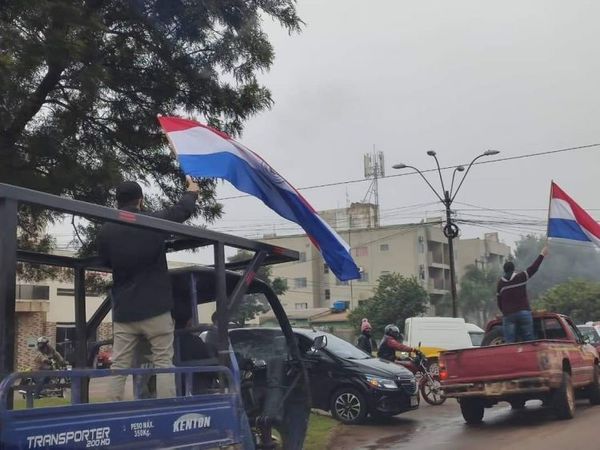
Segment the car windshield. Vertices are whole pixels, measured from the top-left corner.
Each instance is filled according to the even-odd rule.
[[[326,350],[331,353],[340,358],[347,359],[365,359],[372,358],[368,354],[357,348],[353,345],[344,340],[333,335],[328,333],[324,333],[327,338],[327,343]]]
[[[594,327],[588,326],[578,326],[579,331],[580,331],[583,336],[587,336],[589,340],[589,343],[594,344],[600,343],[600,336]]]
[[[473,346],[481,346],[484,335],[484,332],[475,331],[473,332],[469,332],[469,333],[472,343]]]

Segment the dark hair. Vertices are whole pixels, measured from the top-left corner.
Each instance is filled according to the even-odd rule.
[[[218,323],[217,322],[217,311],[215,311],[211,316],[211,322],[214,324]]]
[[[504,272],[506,275],[510,275],[514,272],[515,268],[515,266],[513,262],[511,261],[507,261],[506,263],[505,261],[503,268]]]
[[[129,181],[120,183],[117,187],[116,192],[116,198],[118,207],[120,208],[132,206],[137,206],[139,200],[143,198],[143,194],[141,186],[137,182]]]

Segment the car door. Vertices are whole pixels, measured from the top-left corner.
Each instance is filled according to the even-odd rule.
[[[315,351],[311,350],[312,344],[312,340],[306,336],[300,334],[296,334],[300,350],[305,356],[307,363],[306,365],[310,381],[312,401],[312,406],[319,409],[328,410],[330,398],[336,386],[336,382],[334,376],[336,369],[336,363],[333,359],[325,350]]]
[[[591,346],[585,342],[580,332],[570,319],[564,318],[566,324],[576,338],[577,340],[576,348],[572,349],[570,353],[571,364],[574,381],[575,384],[589,384],[592,379],[595,355]]]

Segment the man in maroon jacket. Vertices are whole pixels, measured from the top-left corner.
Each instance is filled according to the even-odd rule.
[[[503,327],[504,339],[506,343],[513,343],[519,341],[525,341],[534,340],[533,320],[530,306],[527,295],[527,282],[538,270],[544,258],[548,253],[547,247],[544,247],[541,253],[533,263],[527,270],[520,272],[515,272],[515,267],[513,262],[509,261],[504,264],[504,276],[498,281],[497,290],[497,298],[498,306],[503,315]]]

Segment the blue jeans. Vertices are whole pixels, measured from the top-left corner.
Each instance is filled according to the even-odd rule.
[[[532,314],[530,310],[522,310],[517,312],[506,315],[503,318],[503,327],[504,339],[506,343],[510,343],[534,340],[534,331]]]

